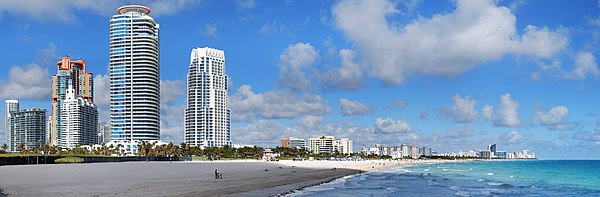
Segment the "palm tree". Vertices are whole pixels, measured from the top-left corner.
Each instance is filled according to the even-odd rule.
[[[21,154],[25,154],[27,150],[25,148],[25,144],[23,143],[19,143],[17,147],[19,151]]]
[[[2,146],[2,149],[5,151],[3,152],[7,152],[8,146],[5,142]]]

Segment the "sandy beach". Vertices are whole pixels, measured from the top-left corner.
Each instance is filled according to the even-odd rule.
[[[440,161],[372,161],[284,161],[274,162],[252,161],[220,161],[166,162],[133,162],[111,163],[36,165],[6,166],[0,166],[0,190],[9,196],[271,196],[285,193],[297,189],[326,182],[361,171],[368,171],[401,165],[405,165]],[[214,179],[215,168],[224,175],[222,179]]]

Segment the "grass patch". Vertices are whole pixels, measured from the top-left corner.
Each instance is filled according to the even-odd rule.
[[[83,158],[77,157],[63,157],[65,158],[60,158],[55,160],[55,163],[79,163],[83,162]]]
[[[201,156],[193,155],[192,158],[193,161],[197,160],[202,161],[208,160],[208,156]]]

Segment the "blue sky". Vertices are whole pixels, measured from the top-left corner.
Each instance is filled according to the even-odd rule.
[[[337,1],[314,0],[294,1],[227,0],[223,1],[94,1],[90,0],[34,1],[0,1],[0,67],[6,72],[0,73],[0,98],[21,98],[22,107],[51,107],[50,76],[56,72],[56,62],[64,55],[87,60],[88,71],[95,74],[95,100],[101,113],[100,119],[108,121],[108,22],[118,6],[132,3],[146,5],[152,10],[151,16],[161,25],[161,139],[180,143],[183,136],[182,122],[185,105],[185,81],[191,48],[207,46],[224,50],[226,54],[226,68],[231,80],[229,95],[232,112],[232,143],[276,146],[281,137],[292,136],[307,138],[325,135],[354,139],[354,149],[375,144],[411,144],[432,147],[440,152],[485,148],[490,143],[497,143],[499,150],[514,151],[529,149],[544,158],[600,158],[600,92],[598,63],[600,36],[600,5],[598,1],[486,1],[357,0]]]

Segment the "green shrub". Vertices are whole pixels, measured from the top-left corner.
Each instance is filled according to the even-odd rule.
[[[55,163],[79,163],[83,162],[83,158],[77,157],[63,157],[65,158],[60,158],[55,160]]]

